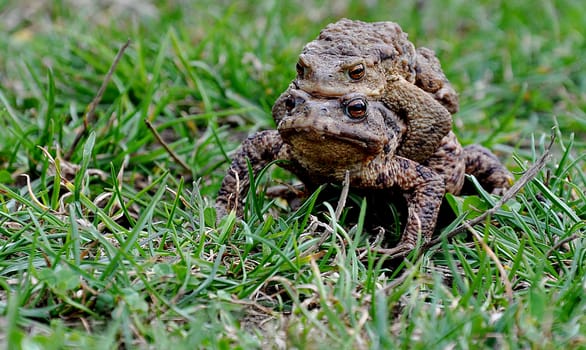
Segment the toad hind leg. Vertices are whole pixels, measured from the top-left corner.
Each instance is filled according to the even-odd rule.
[[[513,180],[513,176],[509,170],[505,168],[494,154],[484,147],[477,145],[471,145],[464,148],[463,152],[466,168],[466,174],[474,175],[485,190],[494,194],[503,194],[511,185]]]

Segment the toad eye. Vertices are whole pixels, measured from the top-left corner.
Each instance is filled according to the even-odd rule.
[[[348,75],[351,79],[356,80],[358,80],[363,78],[365,74],[365,68],[364,64],[360,63],[352,67],[348,70]]]
[[[365,117],[366,115],[367,105],[366,101],[360,98],[359,99],[355,99],[348,102],[345,107],[345,112],[350,118],[355,119],[360,119]]]

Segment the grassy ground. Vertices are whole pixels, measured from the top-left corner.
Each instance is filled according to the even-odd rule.
[[[380,1],[270,1],[248,2],[174,0],[161,5],[147,1],[20,1],[0,0],[0,272],[0,345],[9,348],[267,348],[493,348],[516,349],[586,348],[586,161],[586,9],[581,0],[538,1]],[[273,126],[269,111],[272,103],[293,77],[296,58],[303,44],[315,37],[322,26],[341,17],[399,22],[415,44],[435,49],[448,76],[461,95],[461,110],[456,116],[455,130],[464,144],[481,143],[495,151],[518,176],[542,154],[552,132],[557,136],[548,165],[490,219],[449,241],[443,240],[420,258],[392,264],[373,254],[360,259],[357,249],[368,245],[366,228],[335,221],[327,212],[318,223],[311,214],[312,202],[293,213],[281,208],[279,218],[250,216],[240,224],[228,219],[216,227],[212,205],[230,155],[248,133]],[[483,195],[452,199],[459,219],[492,206],[496,199]],[[91,117],[86,115],[117,53],[129,38],[130,42]],[[185,164],[186,169],[162,147],[148,121]],[[284,171],[274,171],[262,180],[290,179]],[[261,197],[257,201],[263,208],[270,203]]]

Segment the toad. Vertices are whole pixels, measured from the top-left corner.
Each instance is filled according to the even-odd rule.
[[[347,173],[351,187],[365,191],[381,191],[391,196],[400,192],[406,199],[407,217],[403,233],[396,247],[380,251],[396,256],[404,256],[415,248],[419,240],[428,241],[433,232],[442,198],[446,192],[457,194],[461,191],[466,173],[476,176],[483,187],[494,193],[501,193],[509,186],[512,176],[491,152],[477,145],[462,148],[451,130],[452,114],[458,110],[457,95],[445,76],[433,51],[425,48],[416,49],[398,25],[390,22],[368,23],[344,19],[326,27],[315,40],[305,45],[297,64],[297,77],[275,103],[272,113],[278,129],[259,132],[249,137],[235,156],[218,194],[216,205],[218,218],[233,210],[240,216],[249,186],[248,161],[255,175],[273,160],[283,160],[278,164],[294,173],[310,191],[325,183],[342,183]]]
[[[218,218],[235,209],[238,215],[242,214],[243,204],[249,188],[248,163],[255,175],[273,160],[283,160],[277,164],[292,172],[311,190],[324,183],[342,183],[348,172],[350,187],[370,191],[388,191],[389,195],[400,192],[406,197],[407,215],[405,227],[397,246],[379,251],[396,257],[408,255],[421,241],[428,242],[432,235],[443,196],[447,192],[457,194],[462,187],[465,172],[476,176],[484,187],[494,192],[502,191],[511,182],[511,175],[489,151],[479,146],[461,147],[453,133],[449,132],[444,136],[435,152],[422,163],[397,154],[408,130],[407,121],[382,101],[360,93],[354,92],[338,97],[315,97],[293,84],[278,98],[273,108],[273,114],[277,124],[277,130],[261,131],[249,137],[235,156],[218,194],[216,205]]]
[[[360,92],[371,100],[378,99],[401,116],[407,123],[407,132],[396,154],[418,161],[424,161],[434,152],[451,129],[451,113],[458,111],[458,99],[457,94],[444,75],[439,61],[432,50],[422,47],[416,49],[398,24],[391,22],[376,22],[370,23],[346,19],[342,19],[325,27],[316,39],[305,45],[296,65],[297,76],[293,82],[296,88],[303,90],[315,97],[338,97],[355,92]]]

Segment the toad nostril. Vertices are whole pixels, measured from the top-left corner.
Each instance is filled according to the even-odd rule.
[[[285,101],[285,106],[289,111],[293,109],[295,107],[296,103],[295,98],[293,96],[289,96]]]

